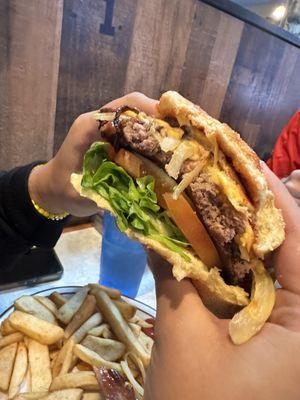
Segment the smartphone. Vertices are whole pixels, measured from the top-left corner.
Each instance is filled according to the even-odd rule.
[[[43,249],[34,247],[26,253],[18,258],[13,268],[4,274],[0,274],[0,290],[14,288],[22,286],[32,286],[37,284],[60,279],[63,273],[63,268],[54,250],[55,249]]]

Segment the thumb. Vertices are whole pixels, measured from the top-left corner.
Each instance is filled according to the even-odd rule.
[[[286,238],[282,245],[274,252],[274,256],[272,257],[275,269],[276,278],[282,287],[295,293],[300,293],[300,270],[299,266],[300,252],[300,248],[299,244],[300,240],[300,210],[296,203],[284,185],[263,162],[262,166],[270,188],[274,192],[276,206],[281,209],[286,225]]]

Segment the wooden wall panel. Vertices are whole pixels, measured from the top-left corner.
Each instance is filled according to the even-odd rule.
[[[64,6],[60,65],[55,133],[55,151],[59,148],[72,122],[77,115],[104,104],[114,98],[121,96],[124,92],[126,69],[130,51],[130,47],[135,15],[136,1],[132,0],[101,1],[97,0],[64,0]],[[103,29],[105,18],[111,5],[113,5],[113,18],[111,26],[114,29]],[[102,24],[102,32],[99,31]]]
[[[221,119],[225,121],[242,134],[251,146],[262,156],[271,150],[280,131],[287,122],[289,118],[300,106],[300,73],[296,69],[299,65],[300,51],[293,46],[256,28],[246,25],[241,40],[239,49],[222,109]]]
[[[197,7],[192,24],[192,28],[184,66],[184,71],[181,78],[180,91],[191,100],[201,105],[208,113],[217,118],[219,117],[235,60],[239,45],[244,23],[216,9],[201,2],[197,2]]]
[[[138,90],[156,98],[165,90],[174,89],[199,104],[210,113],[233,126],[258,152],[260,156],[272,151],[273,145],[281,129],[296,109],[300,107],[300,49],[233,17],[198,0],[26,0],[1,0],[0,5],[0,168],[7,168],[36,159],[49,158],[58,149],[75,117],[127,92]]]
[[[29,162],[35,159],[43,159],[51,156],[53,151],[53,139],[60,44],[62,12],[62,0],[53,1],[41,0],[1,0],[0,5],[0,25],[1,29],[0,42],[0,159],[0,169],[5,169]]]
[[[197,0],[182,1],[180,0],[169,1],[155,0],[150,1],[146,0],[140,0],[138,3],[131,46],[130,56],[127,68],[127,72],[125,90],[126,93],[136,90],[141,91],[150,97],[158,98],[162,92],[172,89],[178,90],[181,81],[181,77],[191,30],[193,20],[198,2]]]

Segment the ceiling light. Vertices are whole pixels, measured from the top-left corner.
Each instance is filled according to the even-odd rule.
[[[278,21],[282,20],[285,15],[286,11],[286,6],[282,5],[276,7],[272,13],[271,16],[271,18],[277,21]]]

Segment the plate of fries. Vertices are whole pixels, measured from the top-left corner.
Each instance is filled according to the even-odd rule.
[[[95,284],[89,284],[83,287],[71,286],[44,290],[31,295],[25,295],[16,300],[13,305],[0,316],[0,400],[14,399],[19,400],[41,399],[46,400],[91,400],[120,399],[129,400],[142,399],[145,376],[153,344],[153,327],[155,312],[153,308],[135,300],[121,295],[120,291]]]

